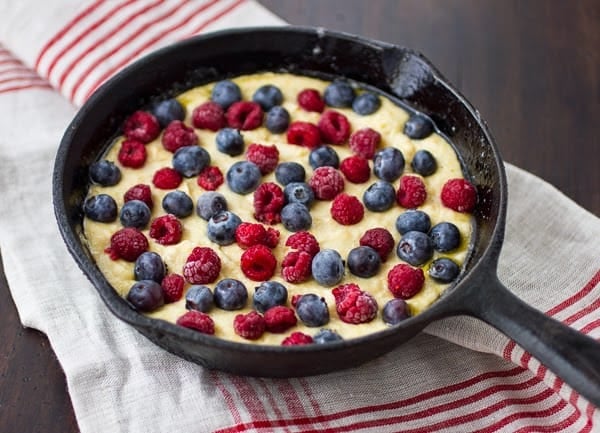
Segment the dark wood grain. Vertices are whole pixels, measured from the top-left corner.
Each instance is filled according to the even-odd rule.
[[[494,134],[505,160],[541,176],[591,212],[600,215],[600,145],[597,125],[600,120],[600,2],[594,0],[573,2],[566,0],[547,1],[415,0],[406,1],[390,0],[260,0],[262,4],[292,24],[319,26],[362,35],[410,47],[422,52],[477,106]],[[76,432],[77,427],[67,392],[64,376],[46,338],[39,332],[25,329],[20,325],[4,276],[0,272],[0,341],[3,347],[0,358],[0,432]]]

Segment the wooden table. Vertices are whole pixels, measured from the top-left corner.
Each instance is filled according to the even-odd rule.
[[[317,26],[354,33],[410,47],[422,52],[477,106],[491,128],[505,160],[544,178],[591,212],[600,215],[600,51],[600,4],[597,0],[581,1],[558,0],[554,1],[413,0],[409,1],[389,0],[261,0],[262,4],[292,24]],[[67,391],[63,373],[44,335],[21,326],[4,277],[0,271],[0,340],[2,347],[0,359],[0,432],[73,432],[78,430]]]

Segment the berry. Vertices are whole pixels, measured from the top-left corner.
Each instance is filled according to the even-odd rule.
[[[159,283],[151,280],[142,280],[134,283],[131,287],[126,297],[127,301],[132,305],[135,310],[145,312],[151,312],[164,305],[164,297],[162,289]]]
[[[268,224],[275,224],[281,222],[281,218],[280,213],[284,205],[285,200],[283,191],[278,185],[272,182],[267,182],[260,185],[255,191],[253,195],[254,218],[258,221]]]
[[[396,198],[396,192],[392,184],[386,181],[379,180],[369,186],[365,191],[363,195],[363,201],[368,210],[375,212],[383,212],[388,210],[395,204]]]
[[[168,193],[163,197],[162,204],[163,209],[168,213],[172,214],[179,218],[184,218],[192,214],[194,209],[194,205],[192,200],[189,195],[184,192],[179,190],[175,190]]]
[[[310,151],[309,156],[309,162],[310,166],[314,169],[324,166],[330,166],[335,168],[339,168],[339,157],[336,151],[332,147],[323,145],[315,148]]]
[[[282,262],[282,277],[288,282],[297,284],[308,280],[311,275],[311,270],[312,256],[308,253],[304,251],[292,251],[287,253]]]
[[[395,244],[394,240],[390,232],[384,228],[374,228],[366,231],[361,238],[359,242],[361,246],[367,246],[373,248],[379,255],[382,262],[385,262],[392,251]]]
[[[245,195],[255,190],[258,186],[261,180],[261,175],[259,167],[254,163],[246,161],[238,161],[230,167],[226,174],[226,180],[229,187],[233,192]]]
[[[441,222],[432,227],[429,235],[433,243],[433,248],[438,251],[443,252],[447,252],[455,249],[460,245],[461,237],[458,227],[452,223],[448,222]]]
[[[413,209],[408,209],[397,217],[395,224],[396,228],[400,234],[404,234],[410,231],[416,231],[426,233],[428,233],[431,227],[431,221],[429,215],[421,210]]]
[[[311,187],[307,184],[303,182],[291,182],[285,186],[284,191],[285,202],[289,204],[290,203],[298,203],[310,208],[314,201],[315,197],[314,193]]]
[[[371,114],[377,111],[381,107],[381,102],[379,98],[376,94],[370,92],[366,92],[357,96],[352,103],[352,107],[353,111],[360,115],[364,115],[363,116]]]
[[[233,103],[227,110],[225,114],[227,125],[230,127],[242,130],[252,130],[257,128],[262,124],[263,116],[263,111],[258,103],[246,101],[239,101]]]
[[[161,128],[164,128],[172,122],[175,121],[183,121],[185,117],[185,109],[176,99],[172,98],[161,101],[153,105],[151,112],[157,120]]]
[[[124,195],[124,203],[133,200],[139,200],[143,202],[152,210],[153,205],[153,201],[150,186],[145,184],[138,184],[133,186],[126,191]]]
[[[281,333],[286,331],[297,324],[297,319],[293,309],[285,306],[278,305],[269,309],[264,313],[264,317],[266,324],[266,328],[269,332],[276,333]]]
[[[125,120],[123,127],[124,134],[127,138],[141,141],[143,143],[147,143],[155,139],[160,134],[160,126],[158,120],[150,113],[143,111],[136,111]]]
[[[421,290],[424,284],[424,274],[422,268],[415,268],[405,264],[397,264],[389,271],[387,276],[388,288],[396,298],[407,299],[411,298]]]
[[[208,101],[195,108],[192,113],[192,125],[199,129],[207,129],[215,132],[226,126],[226,122],[224,110],[218,103]]]
[[[161,245],[172,245],[176,244],[181,240],[183,228],[181,223],[175,215],[168,214],[155,218],[152,222],[150,227],[149,236]]]
[[[413,139],[422,139],[427,137],[432,134],[434,130],[434,126],[431,120],[423,115],[418,114],[414,114],[406,121],[404,128],[404,134]]]
[[[214,300],[212,291],[207,286],[201,285],[191,285],[186,294],[185,301],[186,301],[185,305],[186,309],[191,310],[195,310],[203,312],[207,312],[211,310],[214,305]]]
[[[287,337],[282,341],[281,345],[286,346],[305,345],[314,343],[312,337],[308,335],[301,332],[293,332]]]
[[[337,332],[329,329],[321,329],[318,333],[313,336],[314,343],[319,344],[325,344],[338,341],[342,341],[343,339]]]
[[[306,174],[304,167],[300,164],[296,162],[283,162],[278,164],[275,170],[275,177],[277,181],[281,184],[285,186],[293,182],[304,182]]]
[[[211,101],[220,105],[224,109],[226,109],[235,102],[239,101],[242,99],[240,87],[235,83],[226,79],[215,84],[211,92]]]
[[[318,123],[318,127],[320,131],[323,141],[334,144],[341,144],[347,141],[350,135],[350,124],[346,116],[336,111],[328,110],[323,113]]]
[[[180,300],[183,294],[183,290],[185,281],[181,275],[177,274],[168,274],[162,279],[161,283],[161,287],[163,291],[166,304],[167,303],[171,303]]]
[[[318,167],[313,173],[309,181],[309,185],[313,190],[317,199],[324,200],[331,200],[344,189],[344,180],[339,171],[331,167]]]
[[[142,253],[148,250],[148,241],[143,233],[141,233],[137,228],[126,227],[115,232],[110,239],[110,246],[105,249],[105,252],[108,253],[112,260],[116,260],[120,258],[133,263]]]
[[[242,135],[237,129],[231,128],[223,128],[218,131],[215,137],[216,145],[218,150],[223,153],[232,156],[237,156],[242,154],[244,150],[244,140]]]
[[[146,149],[144,143],[133,139],[126,139],[121,144],[118,154],[118,160],[124,167],[135,168],[139,168],[143,166],[147,157]]]
[[[384,306],[382,312],[382,318],[384,322],[390,325],[395,325],[405,320],[411,316],[409,308],[407,303],[402,299],[396,298],[387,302]]]
[[[193,128],[186,126],[181,120],[175,120],[168,124],[168,125],[164,131],[161,140],[162,144],[165,149],[170,152],[174,152],[183,147],[190,146],[194,146],[198,144],[199,140]]]
[[[288,293],[286,287],[281,283],[274,281],[264,281],[259,286],[255,287],[255,291],[253,297],[253,307],[258,311],[262,313],[278,305],[286,305]]]
[[[310,292],[309,294],[300,295],[296,295],[292,301],[293,304],[300,319],[306,326],[313,327],[323,326],[328,323],[330,319],[328,307],[324,298]]]
[[[310,149],[317,147],[321,142],[321,137],[319,128],[315,125],[313,123],[301,121],[294,121],[289,126],[287,133],[287,139],[288,143],[306,147]]]
[[[280,106],[283,101],[283,95],[280,89],[273,85],[268,84],[262,86],[255,91],[252,98],[254,102],[259,104],[262,109],[266,112],[275,106]]]
[[[222,211],[210,217],[207,227],[207,235],[210,240],[215,243],[222,246],[229,245],[235,242],[235,233],[237,228],[241,223],[241,219],[235,214],[229,211]]]
[[[333,107],[351,107],[355,96],[355,91],[347,82],[340,80],[335,80],[327,86],[324,92],[324,100],[327,105]]]
[[[373,173],[380,179],[390,182],[392,182],[399,178],[403,171],[404,170],[405,162],[403,155],[399,149],[388,147],[377,152],[374,157]]]
[[[411,166],[414,172],[421,175],[425,177],[430,175],[434,173],[437,169],[437,163],[435,158],[429,151],[422,149],[415,153],[411,162]]]
[[[222,173],[220,169],[216,166],[206,166],[199,174],[197,180],[197,184],[204,189],[208,191],[213,191],[219,188],[224,182],[224,178]]]
[[[180,173],[174,169],[170,167],[165,167],[156,171],[153,177],[152,181],[155,186],[160,189],[175,189],[180,185],[182,181],[182,177]]]
[[[214,301],[216,306],[222,309],[231,311],[240,309],[245,306],[248,296],[246,287],[241,281],[229,278],[221,280],[217,283],[214,289]]]
[[[121,171],[112,161],[103,160],[91,164],[89,168],[89,175],[90,179],[93,183],[98,184],[102,186],[112,186],[117,184],[121,179]]]
[[[316,112],[321,113],[325,107],[325,103],[320,94],[318,90],[314,89],[304,89],[298,93],[297,97],[297,101],[299,106],[306,111],[311,112]]]
[[[444,185],[441,192],[441,200],[444,206],[459,212],[469,213],[474,210],[477,200],[477,190],[471,183],[464,179],[459,178],[448,180]]]
[[[381,141],[381,136],[379,132],[367,127],[367,128],[360,129],[351,134],[349,138],[349,148],[356,154],[370,160],[374,157],[377,148]]]
[[[246,157],[248,161],[252,162],[258,166],[262,175],[268,174],[274,171],[278,163],[279,157],[279,151],[275,145],[268,146],[260,144],[252,143],[248,148],[246,152]]]
[[[448,258],[440,258],[433,261],[430,266],[428,272],[429,276],[435,280],[444,283],[450,283],[458,276],[459,272],[459,266],[455,262]]]
[[[265,125],[268,130],[274,134],[278,134],[282,133],[287,130],[290,123],[290,116],[288,111],[284,107],[278,106],[274,106],[266,113],[265,120]]]
[[[84,203],[83,210],[86,216],[92,220],[99,222],[112,222],[116,220],[118,212],[116,202],[110,195],[104,194],[100,194],[87,198]]]
[[[311,268],[314,279],[322,286],[332,286],[340,282],[344,275],[345,269],[343,259],[337,251],[330,249],[323,249],[313,257]]]
[[[354,248],[349,252],[347,260],[348,267],[351,273],[362,278],[369,278],[377,274],[381,265],[381,259],[377,251],[370,247],[366,246],[360,246]]]
[[[355,324],[366,323],[372,321],[377,314],[378,305],[375,299],[368,293],[360,289],[358,285],[350,283],[336,287],[332,291],[336,304],[336,310],[341,320],[346,323]]]
[[[265,281],[270,279],[274,274],[277,263],[276,259],[270,249],[263,245],[258,244],[251,247],[244,251],[241,257],[241,269],[246,277],[254,281]]]
[[[353,155],[346,158],[342,161],[340,166],[340,170],[344,175],[350,182],[358,184],[366,182],[370,176],[370,169],[369,164],[367,160],[361,156],[357,155]]]
[[[174,154],[172,160],[173,168],[183,176],[189,178],[198,175],[205,167],[209,166],[211,160],[210,155],[205,149],[198,146],[186,146],[177,150]]]
[[[208,284],[214,282],[219,275],[221,268],[221,261],[218,255],[210,247],[195,247],[189,255],[183,268],[183,275],[187,282],[191,284]]]
[[[211,219],[214,215],[220,212],[228,210],[227,202],[225,197],[221,193],[215,192],[209,191],[211,192],[206,192],[200,195],[197,201],[196,208],[197,214],[203,219],[207,221]]]
[[[419,266],[430,260],[433,255],[433,243],[428,235],[424,233],[415,231],[409,231],[403,235],[398,244],[396,251],[399,258],[414,266]]]
[[[239,314],[235,316],[233,325],[235,333],[243,338],[250,340],[255,340],[259,338],[264,334],[266,327],[265,318],[255,311],[250,311],[249,313],[243,314]]]
[[[310,233],[305,231],[300,231],[302,232],[297,232],[288,237],[285,245],[299,251],[303,251],[307,253],[312,257],[318,253],[320,249],[318,242],[314,236]]]
[[[281,221],[286,229],[289,231],[295,232],[303,230],[308,230],[312,224],[312,218],[307,207],[299,203],[289,203],[282,208],[280,216],[281,216]]]
[[[421,178],[417,176],[405,175],[401,177],[397,193],[397,201],[400,206],[407,208],[415,208],[423,204],[427,197],[427,193],[426,188]]]
[[[140,229],[142,229],[146,227],[150,220],[151,212],[147,205],[143,202],[139,200],[132,200],[125,203],[122,207],[120,213],[120,222],[125,227],[134,227]]]
[[[356,224],[362,220],[364,216],[364,207],[358,198],[354,196],[342,193],[336,196],[333,201],[330,210],[331,215],[334,220],[343,225],[352,225]]]
[[[143,252],[136,260],[134,266],[134,276],[135,280],[152,280],[161,283],[166,273],[166,267],[160,255],[154,252]]]
[[[214,322],[212,318],[206,314],[198,311],[188,311],[176,320],[176,324],[183,327],[195,330],[204,334],[213,335],[215,334]]]
[[[270,228],[268,232],[261,224],[242,222],[236,229],[235,238],[238,245],[243,249],[247,249],[255,245],[264,245],[270,248],[274,248],[277,244],[279,239],[279,233],[277,230]]]

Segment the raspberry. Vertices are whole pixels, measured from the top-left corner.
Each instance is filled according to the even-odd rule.
[[[269,332],[276,333],[284,332],[297,324],[297,319],[294,312],[291,308],[279,305],[270,308],[264,313],[264,317],[266,324],[266,328]]]
[[[189,255],[183,268],[183,275],[187,282],[191,284],[205,284],[214,282],[219,275],[221,268],[221,261],[218,255],[209,247],[195,247]]]
[[[201,129],[207,129],[215,132],[226,126],[226,121],[223,109],[220,105],[212,101],[208,101],[195,108],[192,113],[192,123],[194,127]]]
[[[165,167],[156,171],[153,177],[152,183],[158,188],[163,189],[174,189],[178,187],[182,181],[182,175],[174,169],[170,167]]]
[[[157,137],[160,132],[160,126],[158,120],[150,113],[143,111],[136,111],[125,120],[123,128],[124,134],[127,138],[137,140],[143,143],[148,143]]]
[[[305,89],[298,93],[297,97],[297,101],[300,107],[307,111],[312,112],[317,112],[321,113],[325,107],[325,103],[320,94],[318,90],[314,89]]]
[[[282,341],[281,345],[284,346],[300,345],[311,344],[314,342],[312,337],[308,335],[301,332],[294,332],[291,334]]]
[[[235,236],[237,244],[243,249],[247,249],[255,245],[263,245],[273,249],[277,245],[279,238],[279,231],[270,227],[267,231],[261,224],[242,222],[236,229]]]
[[[336,310],[341,320],[347,323],[354,324],[367,323],[374,319],[377,314],[378,306],[376,300],[368,293],[361,290],[359,286],[353,283],[349,283],[336,287],[332,291],[336,304]]]
[[[408,299],[415,295],[422,289],[424,282],[424,274],[422,268],[414,268],[407,264],[397,264],[389,271],[387,276],[388,288],[396,298]]]
[[[274,171],[279,161],[279,151],[275,145],[268,146],[254,143],[249,145],[246,153],[246,157],[248,161],[252,162],[258,166],[263,176]]]
[[[118,230],[112,235],[110,241],[110,246],[105,249],[106,252],[112,260],[116,260],[120,258],[133,263],[142,253],[148,250],[148,241],[143,233],[137,229],[129,227]]]
[[[463,212],[467,213],[472,212],[475,207],[477,200],[477,190],[471,183],[464,179],[459,178],[448,180],[444,185],[441,192],[441,200],[444,206],[459,212]]]
[[[304,251],[292,251],[287,253],[282,262],[282,276],[287,282],[294,283],[300,283],[308,280],[311,276],[311,272],[312,256],[308,253]]]
[[[164,131],[161,139],[163,147],[167,150],[174,153],[178,149],[185,146],[194,145],[198,144],[199,140],[193,128],[187,126],[181,121],[175,120],[170,122]]]
[[[248,340],[255,340],[261,337],[265,331],[266,327],[265,318],[256,311],[252,311],[246,314],[239,314],[235,316],[233,326],[236,334]]]
[[[336,111],[330,111],[332,110],[324,112],[319,121],[318,125],[323,141],[334,144],[341,144],[348,140],[350,133],[350,125],[346,116]]]
[[[368,161],[363,157],[358,155],[354,155],[344,159],[340,165],[340,170],[350,182],[358,184],[366,182],[370,177],[370,169]]]
[[[354,153],[369,160],[373,158],[378,147],[381,141],[381,137],[380,133],[370,128],[363,128],[351,134],[349,141],[349,147]]]
[[[362,203],[357,197],[342,193],[335,197],[332,203],[330,211],[334,220],[343,225],[352,225],[361,221],[364,215],[364,208]]]
[[[213,335],[215,331],[214,326],[214,322],[210,316],[205,313],[199,312],[201,311],[192,310],[187,312],[181,316],[177,319],[176,324],[187,328],[193,329],[202,333],[206,334]]]
[[[369,246],[377,251],[382,261],[384,263],[394,248],[395,242],[390,232],[384,228],[374,228],[366,231],[361,238],[359,242],[361,246]]]
[[[151,238],[156,240],[156,242],[162,245],[171,245],[176,244],[181,240],[182,232],[182,225],[175,215],[167,214],[154,219],[151,224],[149,234]]]
[[[258,103],[247,101],[239,101],[233,103],[227,110],[225,115],[227,123],[227,125],[233,128],[241,130],[252,130],[258,128],[262,123],[263,117],[263,113],[262,109]]]
[[[265,245],[270,248],[275,248],[277,245],[279,241],[280,236],[280,232],[277,230],[271,227],[267,228],[267,233],[264,245]]]
[[[289,236],[287,240],[285,245],[299,251],[303,251],[307,253],[312,257],[313,257],[320,251],[320,247],[318,242],[314,236],[310,233],[305,231],[299,231]]]
[[[401,177],[396,197],[399,205],[406,208],[417,208],[425,202],[427,195],[426,188],[421,178],[417,176],[406,175]]]
[[[255,191],[253,195],[254,201],[254,216],[257,221],[269,224],[275,224],[281,222],[281,218],[280,213],[285,203],[285,200],[283,192],[280,186],[272,182],[267,182],[260,185]]]
[[[318,146],[321,142],[320,132],[317,126],[309,122],[295,121],[290,124],[287,133],[287,142],[293,144],[303,146],[312,149]]]
[[[310,179],[309,182],[310,187],[314,190],[316,198],[323,200],[331,200],[344,189],[344,180],[342,175],[335,168],[328,166],[323,166],[316,169]]]
[[[184,283],[184,279],[181,275],[177,274],[167,274],[161,282],[161,285],[164,295],[165,302],[169,303],[174,302],[180,300],[183,294]]]
[[[270,279],[274,274],[277,262],[271,251],[268,247],[259,244],[249,248],[241,255],[241,269],[245,276],[254,281],[265,281]]]
[[[133,139],[127,139],[122,142],[121,147],[118,153],[118,159],[121,164],[126,167],[134,168],[138,168],[144,165],[147,155],[146,149],[144,144],[140,141]]]
[[[218,187],[224,183],[224,177],[220,169],[216,166],[208,166],[203,169],[199,174],[197,180],[198,185],[204,189],[208,191],[215,191]]]
[[[124,203],[133,200],[138,200],[143,201],[151,210],[153,206],[153,203],[150,186],[143,184],[138,184],[133,186],[126,191],[124,195]]]

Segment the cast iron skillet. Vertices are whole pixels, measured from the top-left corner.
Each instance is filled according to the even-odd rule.
[[[465,314],[484,320],[510,337],[594,404],[600,407],[600,344],[549,318],[525,304],[503,287],[496,275],[497,262],[503,240],[507,197],[507,186],[502,160],[486,125],[477,112],[435,69],[423,56],[411,50],[354,36],[309,28],[280,27],[231,30],[193,38],[155,52],[122,71],[99,89],[80,110],[65,133],[57,155],[53,178],[53,197],[56,217],[67,247],[112,312],[161,347],[186,359],[207,367],[245,375],[280,377],[317,374],[358,365],[390,350],[409,339],[431,322],[447,316]],[[293,347],[258,346],[225,341],[142,315],[133,310],[112,288],[95,265],[82,235],[82,204],[88,185],[88,166],[99,157],[128,114],[155,99],[176,94],[191,87],[223,78],[266,70],[282,70],[327,78],[342,76],[373,86],[431,117],[441,132],[451,139],[464,164],[465,172],[478,187],[479,201],[475,214],[476,228],[472,251],[458,282],[425,312],[387,330],[368,336],[334,344]]]

